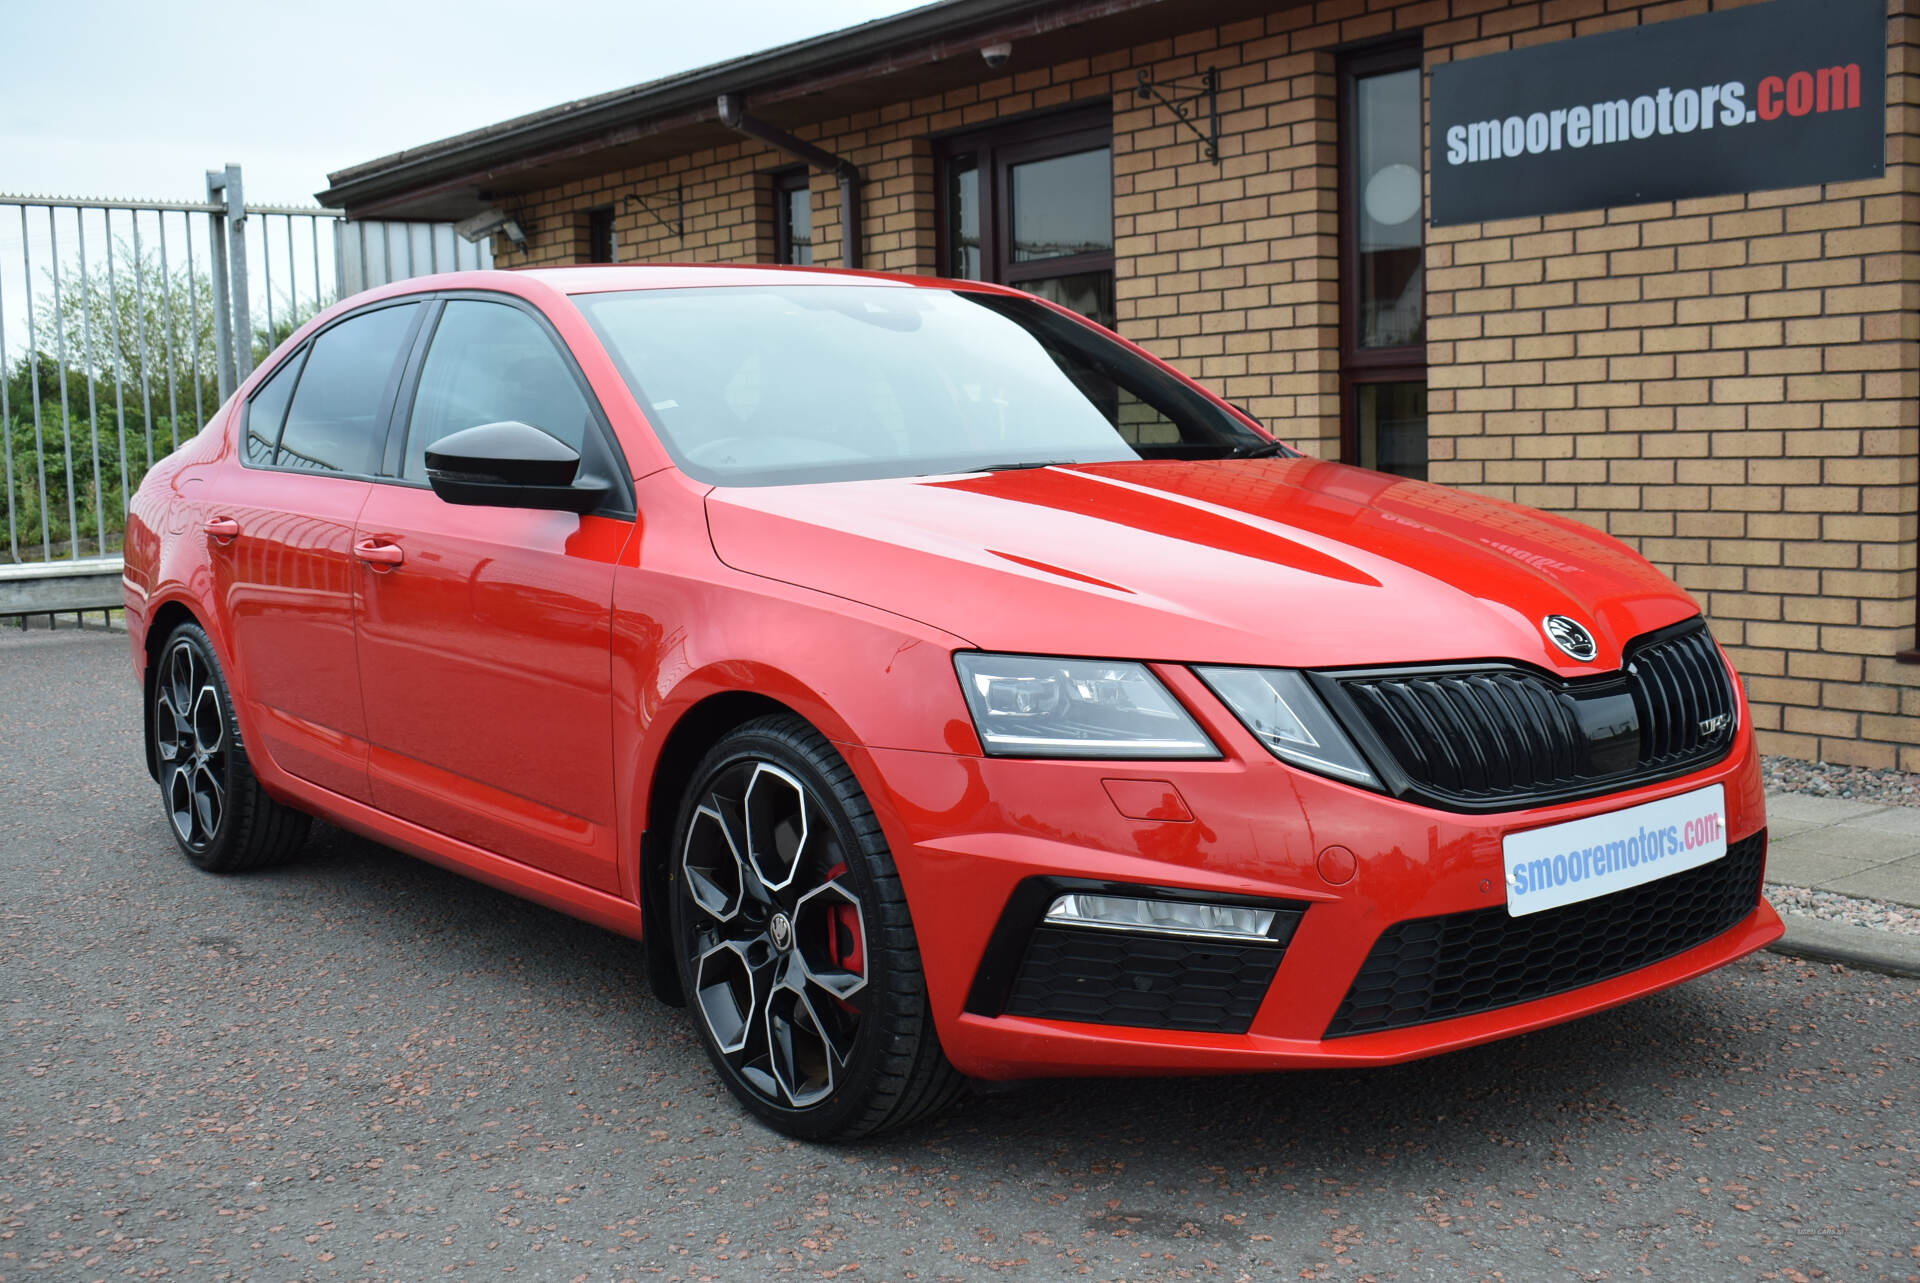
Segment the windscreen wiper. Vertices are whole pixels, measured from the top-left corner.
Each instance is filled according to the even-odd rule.
[[[1034,460],[1030,461],[1017,461],[978,466],[968,469],[969,471],[984,472],[996,472],[1035,469],[1056,466],[1070,466],[1083,461],[1071,460]]]
[[[1268,440],[1254,444],[1235,448],[1228,457],[1237,459],[1275,457],[1300,457],[1300,453],[1279,440]]]

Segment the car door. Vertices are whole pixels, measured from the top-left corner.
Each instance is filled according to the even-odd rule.
[[[634,528],[630,482],[583,378],[539,313],[503,296],[449,298],[439,313],[391,447],[395,483],[376,486],[360,514],[355,543],[363,559],[356,570],[359,666],[368,719],[370,784],[375,805],[402,819],[596,888],[618,890],[612,750],[611,603],[615,564]],[[618,500],[594,514],[457,505],[442,501],[425,482],[426,446],[457,430],[507,419],[533,424],[570,444],[595,470],[617,478]]]
[[[402,364],[425,308],[417,301],[403,301],[356,312],[332,324],[282,361],[244,406],[238,466],[221,469],[208,484],[202,509],[216,592],[245,709],[248,733],[281,770],[345,796],[367,799],[366,732],[354,641],[352,536],[383,458],[387,426]]]

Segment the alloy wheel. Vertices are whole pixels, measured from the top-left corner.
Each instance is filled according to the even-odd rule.
[[[208,850],[218,833],[227,807],[228,731],[226,716],[211,668],[184,637],[165,651],[156,680],[154,734],[163,792],[172,823],[182,842],[193,852]]]
[[[839,839],[816,797],[792,773],[764,760],[734,761],[715,775],[697,803],[680,856],[693,1002],[725,1064],[759,1097],[778,1108],[806,1109],[832,1097],[848,1065],[862,1022],[860,999],[870,976],[866,916]]]

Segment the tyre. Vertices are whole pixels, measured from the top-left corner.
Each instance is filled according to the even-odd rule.
[[[849,1140],[909,1123],[952,1102],[965,1084],[938,1045],[912,926],[896,869],[867,799],[843,760],[822,735],[796,716],[768,716],[738,727],[708,752],[682,802],[671,853],[671,917],[675,952],[692,1013],[713,1065],[736,1097],[757,1117],[787,1135],[809,1140]]]
[[[310,828],[310,818],[267,797],[251,770],[224,675],[206,633],[196,624],[181,624],[169,636],[161,649],[153,679],[152,748],[170,828],[179,847],[200,869],[228,874],[283,863],[298,852]]]

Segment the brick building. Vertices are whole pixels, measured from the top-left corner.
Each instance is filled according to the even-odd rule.
[[[1889,0],[1885,177],[1441,227],[1425,215],[1426,114],[1438,64],[1738,6],[1701,0],[1184,0],[949,0],[893,18],[477,130],[336,173],[321,200],[364,216],[458,218],[492,206],[515,219],[525,244],[494,238],[503,267],[607,260],[845,264],[849,239],[862,268],[1000,279],[1077,307],[1178,364],[1306,450],[1574,515],[1630,543],[1697,596],[1746,677],[1767,751],[1920,771],[1920,639],[1916,635],[1916,543],[1920,536],[1920,2]]]

